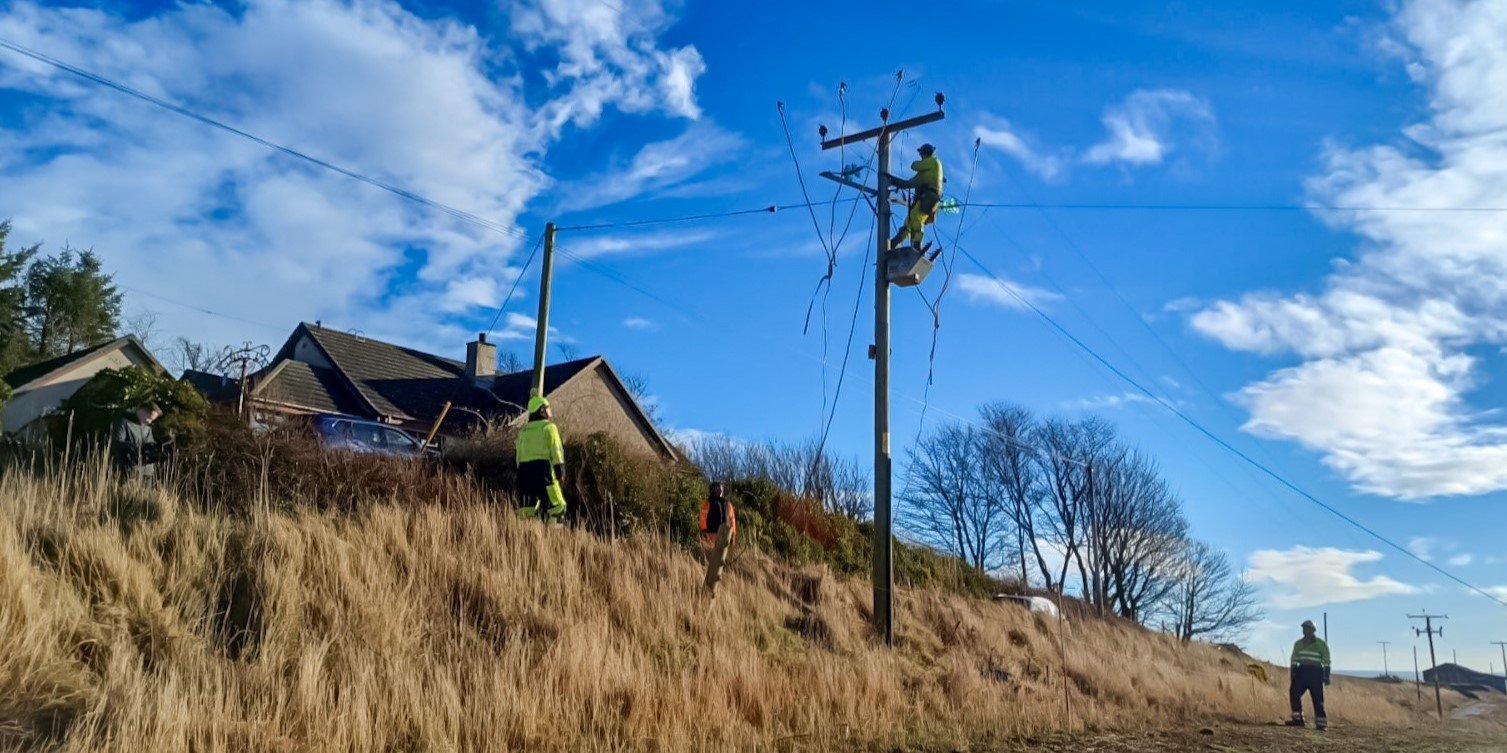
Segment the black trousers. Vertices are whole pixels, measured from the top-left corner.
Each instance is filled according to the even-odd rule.
[[[1323,681],[1324,671],[1322,667],[1310,665],[1300,665],[1293,670],[1290,687],[1290,702],[1293,718],[1299,720],[1303,718],[1302,698],[1305,691],[1311,695],[1314,711],[1315,723],[1323,727],[1327,722],[1324,705],[1324,688]]]

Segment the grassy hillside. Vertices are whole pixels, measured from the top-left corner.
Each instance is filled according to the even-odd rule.
[[[37,477],[13,473],[0,478],[0,750],[141,751],[801,750],[922,748],[944,750],[1051,730],[1146,726],[1220,718],[1273,720],[1284,714],[1286,676],[1277,669],[1264,684],[1245,674],[1241,659],[1203,645],[1186,646],[1123,624],[1078,620],[1066,628],[1012,607],[919,589],[899,593],[899,647],[874,647],[866,637],[868,586],[817,567],[793,568],[752,553],[737,558],[714,601],[702,596],[696,559],[661,538],[608,539],[516,521],[507,511],[461,495],[424,509],[381,504],[339,514],[252,503],[225,506],[239,514],[194,509],[166,492],[112,484],[99,476]],[[1331,716],[1354,723],[1402,725],[1414,720],[1411,689],[1337,677]]]

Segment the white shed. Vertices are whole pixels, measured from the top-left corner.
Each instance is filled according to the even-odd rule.
[[[7,434],[19,434],[36,420],[55,411],[61,403],[80,389],[102,370],[141,366],[166,374],[165,369],[135,336],[125,336],[108,342],[45,361],[18,368],[5,376],[4,380],[12,391],[12,395],[0,411],[0,430]]]

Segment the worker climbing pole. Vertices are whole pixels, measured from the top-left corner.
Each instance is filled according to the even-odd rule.
[[[919,159],[911,164],[914,175],[911,179],[902,179],[891,176],[892,186],[913,190],[905,221],[900,231],[891,240],[891,246],[901,245],[908,238],[912,247],[925,254],[930,243],[923,245],[925,226],[934,223],[941,202],[944,179],[942,163],[935,155],[935,147],[927,142],[918,148]]]
[[[881,110],[881,127],[821,142],[824,151],[877,138],[877,188],[869,187],[844,174],[825,172],[821,176],[855,189],[874,199],[878,225],[875,301],[875,338],[870,353],[875,362],[875,423],[873,581],[873,619],[876,632],[887,644],[893,644],[893,554],[892,475],[889,425],[890,285],[918,286],[931,270],[936,255],[928,258],[919,246],[929,217],[933,218],[941,200],[942,168],[932,148],[917,161],[916,177],[898,182],[890,173],[891,140],[897,133],[944,119],[942,93],[935,97],[938,111],[890,124],[888,107]],[[891,238],[891,195],[894,185],[934,188],[934,199],[918,213],[915,195],[908,206],[906,231]],[[912,215],[919,217],[914,232],[910,232]],[[913,245],[895,247],[908,238]],[[824,125],[819,131],[825,139],[827,130]]]

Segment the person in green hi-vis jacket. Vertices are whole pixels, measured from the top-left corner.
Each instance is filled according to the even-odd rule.
[[[1315,726],[1318,731],[1326,731],[1327,725],[1324,703],[1324,686],[1330,685],[1330,652],[1326,642],[1316,636],[1316,625],[1310,619],[1302,622],[1303,637],[1295,643],[1291,658],[1290,702],[1292,717],[1287,726],[1304,727],[1305,723],[1302,705],[1302,697],[1305,692],[1310,695],[1314,709]]]
[[[548,400],[540,396],[533,396],[528,402],[529,420],[516,439],[517,489],[519,497],[519,514],[524,517],[540,517],[546,520],[563,516],[566,511],[566,502],[560,485],[565,477],[563,444],[558,430],[552,419],[552,411]]]

